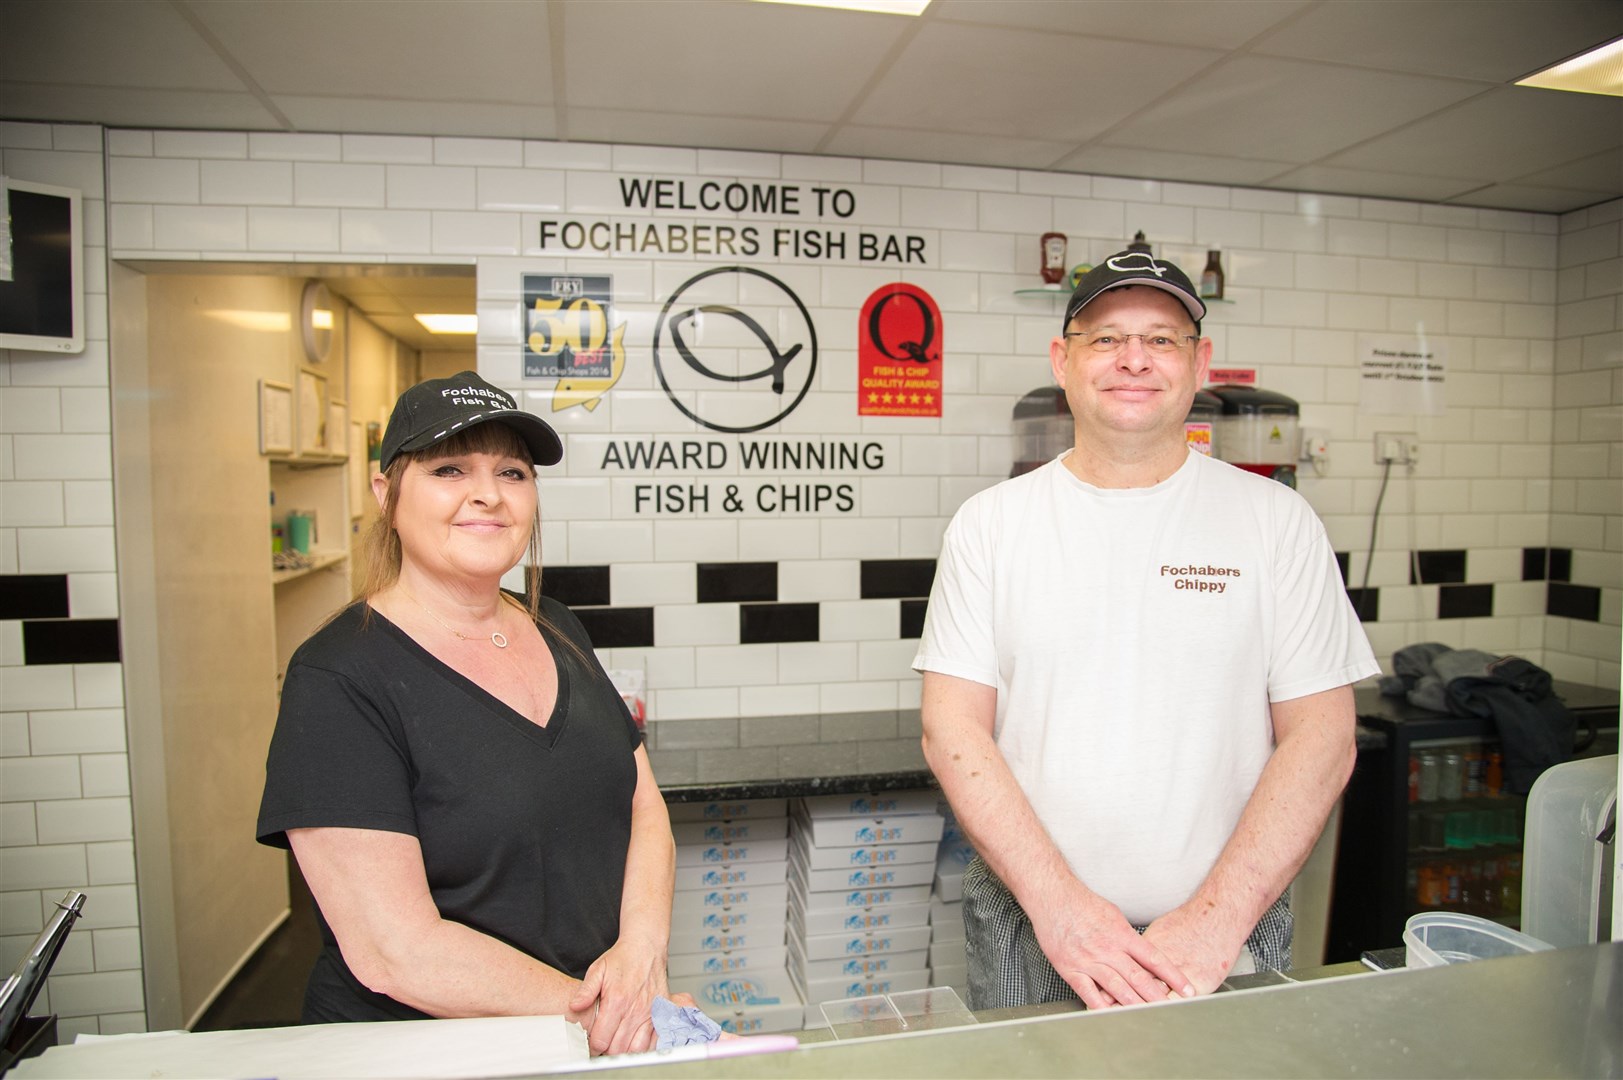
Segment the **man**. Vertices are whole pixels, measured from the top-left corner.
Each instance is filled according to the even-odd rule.
[[[1121,252],[1082,277],[1049,354],[1074,418],[1075,446],[1051,463],[977,494],[963,505],[947,531],[915,667],[923,672],[924,752],[979,856],[966,872],[964,905],[972,1008],[1011,1006],[1078,996],[1090,1009],[1212,992],[1231,971],[1289,967],[1290,913],[1284,893],[1317,839],[1355,760],[1352,683],[1378,672],[1318,518],[1294,490],[1188,450],[1182,424],[1209,365],[1213,344],[1198,332],[1205,307],[1181,269],[1141,252]]]

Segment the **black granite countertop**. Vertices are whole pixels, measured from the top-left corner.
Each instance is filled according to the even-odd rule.
[[[696,802],[723,799],[779,798],[821,794],[910,790],[937,786],[922,753],[920,710],[904,709],[815,715],[652,721],[647,724],[647,745],[652,768],[667,802]],[[1386,745],[1385,733],[1360,725],[1357,734],[1359,749]]]

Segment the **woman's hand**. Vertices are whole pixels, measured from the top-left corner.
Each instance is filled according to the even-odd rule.
[[[595,1054],[618,1054],[651,1050],[657,1042],[651,1016],[653,998],[667,993],[666,946],[662,941],[657,947],[622,938],[590,966],[581,985],[568,1004],[572,1016],[586,1028],[591,1051]]]

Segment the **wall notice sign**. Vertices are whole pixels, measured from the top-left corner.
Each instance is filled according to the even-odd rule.
[[[1360,334],[1357,340],[1357,350],[1360,367],[1360,406],[1363,411],[1388,414],[1438,415],[1445,410],[1446,345],[1422,335],[1394,335]]]
[[[1256,370],[1247,368],[1209,368],[1207,375],[1207,385],[1255,386],[1257,382]]]
[[[941,417],[942,411],[943,321],[934,298],[916,285],[892,282],[877,289],[865,301],[858,320],[858,416]]]

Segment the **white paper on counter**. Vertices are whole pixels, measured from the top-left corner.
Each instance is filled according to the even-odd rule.
[[[199,1033],[171,1032],[97,1038],[72,1045],[52,1047],[39,1056],[18,1062],[11,1075],[20,1080],[51,1077],[96,1080],[103,1078],[161,1077],[165,1080],[199,1080],[203,1078],[277,1077],[281,1080],[378,1077],[407,1078],[465,1078],[525,1075],[590,1059],[585,1030],[558,1015],[319,1025]]]

